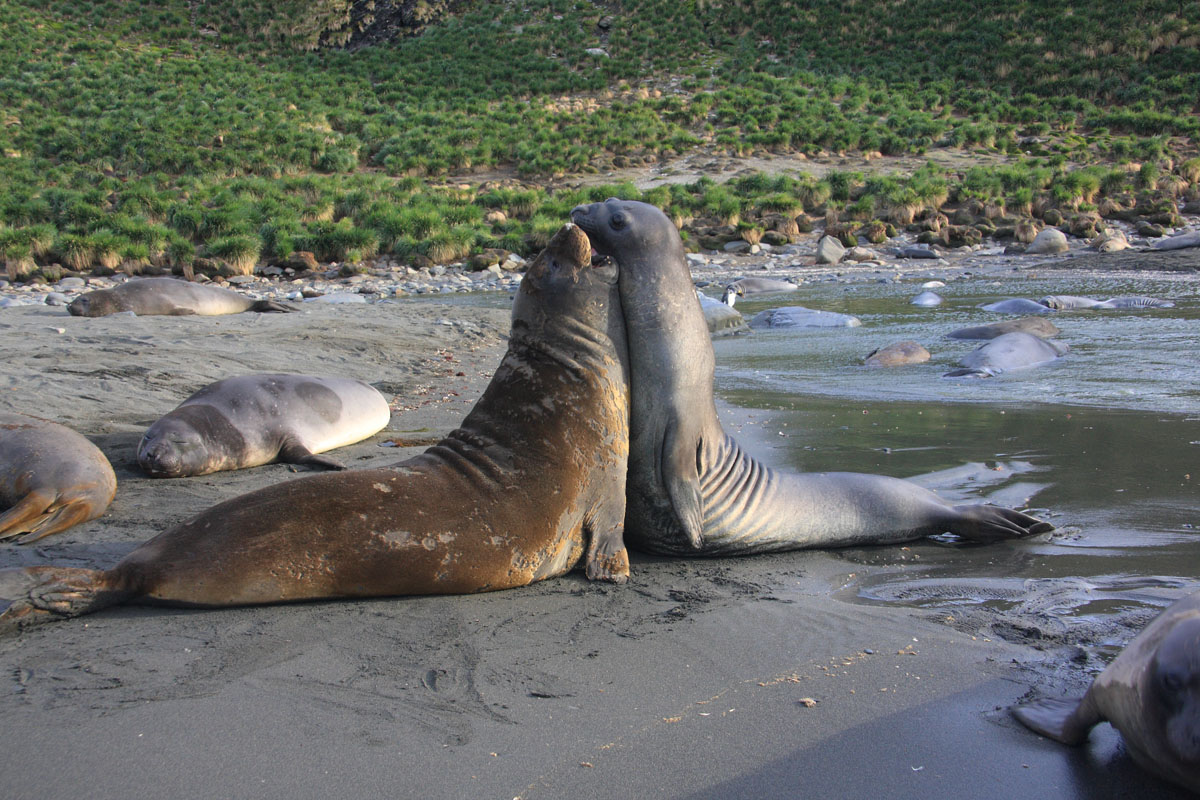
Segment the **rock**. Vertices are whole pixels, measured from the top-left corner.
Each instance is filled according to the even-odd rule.
[[[1046,228],[1040,232],[1025,250],[1026,254],[1054,254],[1068,251],[1069,247],[1065,234],[1055,228]]]
[[[508,252],[502,249],[496,248],[489,248],[470,257],[467,263],[468,268],[472,271],[481,271],[489,269],[492,265],[498,265],[504,261],[508,257]]]
[[[308,270],[315,271],[320,269],[319,265],[313,253],[308,251],[294,251],[287,256],[286,260],[287,266],[297,270]]]
[[[609,58],[609,55],[604,49],[600,48],[587,48],[585,51],[589,56],[605,58]]]
[[[822,237],[818,243],[816,257],[816,263],[821,264],[835,264],[840,262],[846,253],[846,249],[836,237],[826,235]]]
[[[1159,238],[1165,236],[1165,230],[1160,226],[1144,220],[1139,222],[1136,227],[1136,233],[1144,238]]]
[[[70,300],[61,292],[51,292],[46,294],[44,300],[45,304],[51,306],[66,306]]]
[[[55,285],[56,289],[67,291],[83,289],[86,284],[83,278],[77,277],[66,277],[58,281]]]
[[[873,260],[877,257],[875,253],[869,249],[860,246],[856,246],[845,251],[843,258],[849,261],[860,262]]]
[[[488,224],[494,226],[506,224],[508,220],[507,216],[502,210],[492,210],[485,213],[484,221]]]
[[[728,253],[750,253],[752,249],[752,244],[740,239],[725,243],[722,249]]]

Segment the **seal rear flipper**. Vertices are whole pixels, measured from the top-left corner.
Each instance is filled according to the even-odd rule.
[[[93,506],[85,500],[77,499],[59,507],[29,528],[27,533],[16,538],[16,544],[28,544],[50,535],[68,529],[93,517]]]
[[[283,463],[301,464],[319,468],[338,470],[346,470],[346,465],[331,457],[312,453],[308,448],[295,440],[289,439],[283,443],[276,460]]]
[[[630,572],[628,552],[623,541],[624,524],[618,524],[600,532],[591,531],[585,561],[586,574],[589,580],[602,580],[620,584],[627,582]]]
[[[121,602],[131,596],[134,592],[116,588],[105,571],[63,567],[41,566],[0,570],[0,596],[11,602],[0,616],[0,633],[11,632],[35,625],[90,613]]]
[[[1090,729],[1102,719],[1093,707],[1087,695],[1081,699],[1044,699],[1011,708],[1012,715],[1024,725],[1037,733],[1067,745],[1076,746],[1081,745],[1087,739]]]
[[[267,312],[289,313],[296,310],[294,307],[269,300],[258,300],[253,303],[249,310],[262,313]]]
[[[29,492],[10,508],[0,515],[0,541],[16,537],[34,530],[39,526],[39,518],[47,512],[54,500],[54,494],[36,489]]]
[[[998,506],[983,504],[955,506],[951,509],[955,516],[948,523],[946,527],[949,532],[971,541],[989,542],[1007,538],[1016,538],[1048,532],[1054,530],[1054,525],[1018,511]]]
[[[702,443],[699,436],[690,437],[676,425],[670,425],[665,433],[659,468],[666,492],[678,520],[691,546],[697,550],[702,548],[703,505],[699,479],[699,462]]]

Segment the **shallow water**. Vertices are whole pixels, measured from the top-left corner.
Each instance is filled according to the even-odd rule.
[[[1057,532],[1036,539],[981,547],[927,541],[912,545],[900,564],[872,550],[847,551],[846,558],[879,567],[857,575],[838,596],[856,602],[895,603],[988,620],[994,628],[1020,620],[1013,637],[1110,648],[1172,600],[1200,586],[1200,362],[1200,296],[1194,282],[1176,278],[1081,276],[1049,271],[1041,276],[965,278],[935,289],[946,301],[936,309],[911,306],[921,281],[815,284],[794,293],[737,304],[747,318],[765,307],[795,305],[853,314],[862,320],[861,328],[766,331],[715,341],[717,395],[733,407],[729,419],[751,418],[729,430],[772,463],[804,471],[848,470],[915,478],[953,502],[991,501],[1026,508],[1058,525]],[[1039,298],[1048,294],[1073,294],[1101,298],[1131,293],[1173,299],[1174,309],[1057,312],[1049,316],[1072,351],[1052,364],[985,379],[948,379],[940,376],[981,342],[947,339],[945,332],[1014,317],[982,311],[978,305],[1007,297]],[[929,348],[933,360],[924,364],[884,369],[860,366],[871,349],[912,338]]]

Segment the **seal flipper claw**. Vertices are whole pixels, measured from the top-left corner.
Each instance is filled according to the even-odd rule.
[[[1012,715],[1025,726],[1042,735],[1068,745],[1075,746],[1081,745],[1087,739],[1090,729],[1102,719],[1092,707],[1086,695],[1081,699],[1043,699],[1012,708]]]
[[[302,464],[319,468],[338,470],[346,470],[346,465],[331,457],[312,453],[308,448],[293,439],[288,439],[280,448],[277,460],[284,463]]]
[[[667,495],[689,542],[694,549],[699,550],[703,545],[703,507],[698,465],[701,443],[699,437],[693,437],[681,432],[677,424],[672,424],[665,433],[661,455],[660,470]]]
[[[45,622],[89,613],[120,602],[133,593],[115,588],[109,574],[98,570],[62,567],[39,566],[0,571],[0,594],[13,601],[0,615],[0,632],[13,631]]]
[[[628,552],[623,541],[624,524],[618,524],[598,534],[593,532],[590,537],[585,562],[586,574],[589,580],[601,580],[621,584],[628,580],[630,573]]]
[[[968,540],[988,542],[1006,538],[1016,538],[1048,532],[1055,529],[1052,524],[1015,510],[987,504],[973,504],[952,507],[957,516],[948,527],[949,531]]]

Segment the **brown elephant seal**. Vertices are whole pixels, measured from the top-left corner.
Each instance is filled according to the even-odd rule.
[[[870,367],[888,367],[923,363],[930,360],[931,356],[928,350],[917,342],[910,340],[904,340],[875,350],[868,354],[864,360],[864,365]]]
[[[942,377],[993,377],[1006,372],[1042,365],[1053,361],[1069,352],[1068,345],[1022,332],[1013,332],[1001,335],[982,345],[959,361],[960,368],[945,373]]]
[[[993,324],[961,328],[946,334],[949,338],[983,340],[996,338],[1006,333],[1019,332],[1028,333],[1043,338],[1052,338],[1061,333],[1060,329],[1043,316],[1028,316],[1012,320],[1007,320]]]
[[[270,300],[254,300],[231,290],[165,277],[131,280],[111,289],[96,290],[79,296],[68,305],[68,312],[74,316],[97,317],[124,312],[131,312],[139,316],[154,315],[228,315],[247,311],[266,312],[290,312],[292,308]]]
[[[353,379],[281,374],[253,374],[220,380],[201,389],[149,427],[138,446],[137,463],[152,477],[184,477],[262,465],[276,461],[335,469],[346,468],[338,460],[316,454],[360,441],[382,429],[391,418],[387,399],[370,385]]]
[[[618,261],[621,299],[630,346],[631,422],[626,541],[660,553],[721,555],[905,541],[947,531],[969,539],[988,540],[1051,530],[1052,526],[1016,511],[983,505],[951,506],[929,491],[899,478],[852,473],[799,474],[774,470],[753,460],[720,426],[713,397],[714,354],[692,285],[681,240],[674,226],[660,210],[642,202],[614,200],[575,207],[570,217],[586,231],[597,251]]]
[[[0,628],[13,628],[86,613],[120,602],[159,603],[208,607],[354,597],[477,592],[515,587],[568,572],[583,559],[589,578],[622,581],[628,576],[628,558],[622,539],[628,447],[628,366],[614,263],[592,265],[588,239],[574,226],[561,230],[528,269],[515,299],[509,347],[488,387],[458,429],[420,455],[391,467],[305,476],[230,499],[144,543],[109,571],[46,566],[0,572],[0,595],[15,601],[0,617]]]
[[[1176,601],[1145,627],[1093,682],[1081,699],[1043,699],[1012,708],[1013,715],[1026,726],[1040,734],[1071,746],[1084,744],[1093,725],[1106,720],[1119,731],[1132,758],[1144,769],[1195,792],[1200,792],[1200,591]]]
[[[14,413],[0,412],[0,508],[6,509],[0,516],[0,540],[14,539],[18,543],[28,543],[100,516],[111,503],[116,491],[116,477],[108,460],[98,448],[80,434],[59,424]]]

